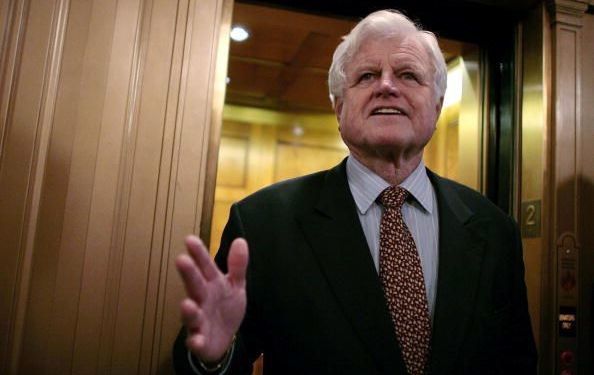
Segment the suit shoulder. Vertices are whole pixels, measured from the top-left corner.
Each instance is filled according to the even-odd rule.
[[[236,203],[239,207],[246,208],[257,206],[261,208],[271,208],[279,205],[284,207],[293,206],[296,204],[302,205],[309,201],[315,201],[327,175],[330,171],[326,170],[307,175],[278,182],[261,189],[249,195]]]
[[[438,181],[439,180],[438,184],[440,189],[449,191],[450,193],[454,193],[458,198],[474,212],[479,214],[482,216],[489,216],[506,221],[514,221],[511,217],[486,197],[477,191],[467,186],[455,181],[442,177],[437,176]]]

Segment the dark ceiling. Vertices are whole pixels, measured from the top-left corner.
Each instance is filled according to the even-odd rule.
[[[403,12],[426,28],[445,37],[476,42],[490,35],[496,35],[498,31],[522,17],[525,12],[542,2],[541,0],[363,0],[246,0],[240,0],[241,2],[271,6],[326,16],[337,17],[342,17],[352,20],[359,19],[373,11],[381,9],[397,9]]]

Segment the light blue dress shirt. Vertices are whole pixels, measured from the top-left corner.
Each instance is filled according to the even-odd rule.
[[[424,278],[430,316],[433,320],[437,285],[438,255],[439,233],[437,200],[434,188],[428,177],[425,165],[422,160],[415,170],[399,185],[411,194],[402,207],[402,212],[404,220],[411,233],[419,253]],[[377,271],[379,272],[379,243],[381,218],[383,211],[383,206],[376,201],[380,193],[391,185],[358,161],[352,156],[348,156],[346,168],[349,187],[356,204],[359,218]]]

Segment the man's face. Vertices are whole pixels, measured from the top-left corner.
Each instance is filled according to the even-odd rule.
[[[402,155],[408,159],[422,156],[422,150],[432,136],[441,108],[441,100],[436,98],[433,69],[428,54],[419,41],[412,37],[399,36],[376,39],[370,38],[362,42],[360,48],[346,67],[346,83],[343,98],[337,98],[335,110],[340,126],[341,137],[354,155],[364,158],[387,154]]]

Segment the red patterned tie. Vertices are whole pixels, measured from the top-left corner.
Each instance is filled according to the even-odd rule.
[[[379,199],[384,207],[380,228],[380,276],[402,354],[409,374],[414,375],[423,374],[426,367],[430,348],[430,337],[431,331],[428,306],[423,275],[419,256],[412,236],[403,219],[401,208],[408,195],[408,191],[398,186],[393,186],[386,189],[380,194]]]

